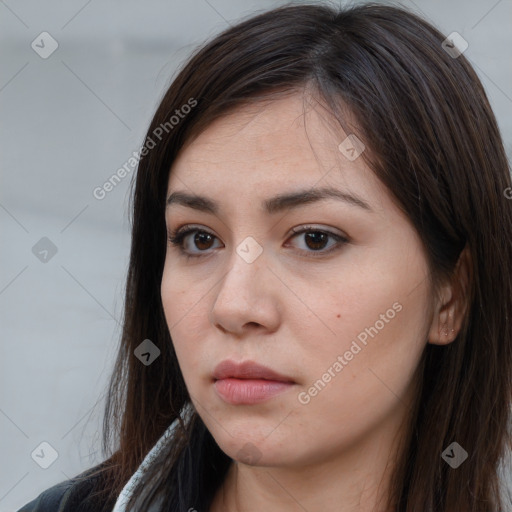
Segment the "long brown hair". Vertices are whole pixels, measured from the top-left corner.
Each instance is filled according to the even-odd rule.
[[[423,242],[434,285],[452,277],[464,247],[469,255],[470,271],[462,291],[469,304],[457,340],[445,346],[427,344],[419,367],[420,383],[414,413],[393,476],[388,509],[403,512],[496,512],[512,502],[501,498],[499,463],[511,447],[510,434],[512,391],[512,289],[512,207],[504,192],[511,186],[510,171],[497,123],[482,84],[464,55],[453,56],[442,45],[445,36],[423,19],[404,9],[375,3],[340,8],[316,4],[289,4],[245,19],[200,47],[179,71],[159,105],[147,133],[133,191],[132,242],[126,289],[123,333],[105,410],[103,450],[110,455],[101,468],[101,497],[112,501],[166,428],[176,419],[179,423],[162,454],[134,495],[149,501],[160,494],[167,511],[207,510],[214,494],[222,482],[231,461],[216,444],[196,411],[186,423],[179,418],[181,409],[190,402],[163,312],[160,289],[166,249],[165,202],[170,169],[180,149],[220,116],[235,108],[313,89],[345,128],[349,112],[357,122],[356,132],[367,148],[362,156],[412,222]],[[468,452],[468,459],[455,470],[441,458],[442,451],[455,441]],[[136,347],[148,338],[162,351],[159,357],[148,367],[133,355]],[[178,108],[184,115],[169,121]],[[110,451],[111,440],[119,443]]]

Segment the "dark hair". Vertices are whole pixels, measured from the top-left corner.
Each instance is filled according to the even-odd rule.
[[[423,243],[434,289],[447,279],[455,279],[467,306],[463,325],[455,341],[444,346],[427,344],[418,369],[419,383],[416,402],[401,452],[398,456],[389,499],[389,510],[404,512],[495,512],[504,506],[500,491],[499,466],[501,458],[511,448],[510,429],[512,394],[512,323],[507,320],[512,309],[512,210],[503,192],[511,186],[510,172],[498,126],[481,83],[465,56],[449,54],[441,44],[446,37],[423,19],[401,8],[374,3],[341,8],[326,5],[290,4],[253,16],[231,27],[197,50],[176,76],[162,100],[149,127],[138,168],[133,196],[132,243],[126,290],[122,341],[109,388],[104,423],[103,450],[107,453],[111,439],[120,441],[102,469],[105,495],[114,500],[152,446],[175,419],[179,422],[160,459],[134,494],[147,501],[162,495],[167,511],[207,510],[232,460],[221,451],[195,410],[190,421],[181,421],[180,412],[190,401],[165,320],[160,291],[166,249],[165,200],[170,169],[180,150],[219,117],[242,106],[309,91],[316,93],[347,133],[356,133],[368,149],[361,155],[415,227]],[[444,449],[455,441],[468,450],[468,459],[454,471],[440,456]],[[134,356],[134,349],[147,338],[160,348],[160,357],[147,367]],[[458,277],[456,264],[465,254],[469,270],[465,279]],[[184,105],[192,106],[177,123],[170,118]]]

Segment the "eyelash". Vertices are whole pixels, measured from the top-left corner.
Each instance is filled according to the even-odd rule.
[[[168,234],[168,239],[170,243],[179,249],[181,255],[188,259],[193,258],[204,257],[211,253],[201,254],[192,254],[185,251],[182,243],[184,239],[188,234],[196,232],[209,234],[215,238],[218,238],[208,231],[198,228],[188,228],[188,226],[184,226],[174,231],[173,231]],[[325,234],[335,239],[337,243],[327,250],[307,251],[312,253],[312,257],[317,258],[341,249],[341,247],[349,242],[347,238],[329,231],[319,229],[312,226],[302,226],[300,229],[294,228],[293,227],[292,232],[294,236],[304,233],[312,232]],[[318,255],[313,254],[318,253]]]

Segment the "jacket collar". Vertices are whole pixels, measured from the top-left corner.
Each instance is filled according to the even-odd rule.
[[[147,454],[144,459],[135,472],[130,478],[122,490],[116,502],[112,512],[126,512],[126,505],[136,485],[145,472],[162,450],[178,424],[178,418],[172,422],[159,439]],[[193,406],[188,402],[181,411],[180,414],[181,418],[186,422],[189,418],[193,411]]]

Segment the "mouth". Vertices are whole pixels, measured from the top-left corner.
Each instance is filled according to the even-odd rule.
[[[252,361],[248,361],[241,363],[237,363],[231,360],[225,360],[216,367],[213,373],[213,381],[215,390],[220,398],[226,402],[233,405],[246,405],[260,403],[278,395],[294,386],[295,382],[291,378],[281,374],[269,368]]]

